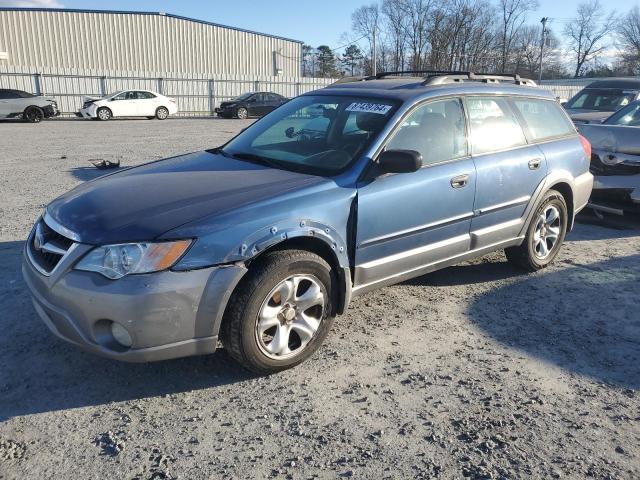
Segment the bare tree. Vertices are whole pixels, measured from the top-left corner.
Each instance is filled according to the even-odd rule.
[[[538,8],[538,0],[499,0],[498,3],[501,16],[500,21],[500,71],[505,72],[510,57],[513,52],[514,43],[520,30],[524,24],[528,13]]]
[[[351,17],[352,21],[352,28],[354,32],[367,39],[369,43],[370,58],[373,47],[373,39],[374,31],[377,31],[379,27],[379,8],[377,3],[372,3],[372,4],[359,7],[353,12]]]
[[[605,39],[612,29],[614,25],[615,13],[613,12],[607,15],[599,0],[589,0],[578,5],[577,14],[565,27],[564,32],[568,39],[568,43],[570,50],[575,54],[575,68],[574,77],[578,77],[584,70],[585,65],[589,62],[597,58],[600,53],[606,48]]]
[[[640,7],[636,6],[627,14],[621,17],[619,21],[617,30],[623,53],[622,63],[627,65],[627,69],[636,73],[640,62]]]
[[[406,59],[406,49],[407,41],[405,33],[407,26],[407,19],[403,13],[402,6],[403,0],[382,0],[381,12],[384,20],[384,26],[390,46],[392,54],[391,68],[396,71],[404,70]]]
[[[422,69],[424,65],[425,55],[428,45],[429,18],[432,12],[432,4],[434,0],[402,0],[399,4],[400,10],[407,20],[406,23],[405,33],[409,50],[409,56],[411,69],[418,70]]]

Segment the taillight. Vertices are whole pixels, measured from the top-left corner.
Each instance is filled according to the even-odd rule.
[[[176,102],[174,98],[168,98],[169,101],[173,103],[177,103]]]
[[[589,161],[591,160],[592,152],[592,147],[590,143],[584,136],[580,135],[579,135],[582,145],[582,146]]]

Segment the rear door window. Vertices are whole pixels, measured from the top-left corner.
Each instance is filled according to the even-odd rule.
[[[512,101],[524,120],[533,141],[542,141],[547,139],[569,135],[576,132],[570,121],[562,111],[560,106],[554,100],[548,100],[521,98],[517,98]]]
[[[476,155],[518,147],[528,144],[522,129],[510,107],[507,99],[503,97],[477,97],[473,96],[466,99],[472,142],[472,152]]]

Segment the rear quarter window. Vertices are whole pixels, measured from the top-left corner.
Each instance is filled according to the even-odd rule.
[[[562,111],[561,106],[552,100],[547,100],[523,98],[517,98],[512,101],[524,120],[533,141],[542,141],[553,138],[569,135],[576,132],[573,125]]]

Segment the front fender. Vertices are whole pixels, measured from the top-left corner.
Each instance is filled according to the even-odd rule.
[[[241,262],[247,262],[262,252],[278,244],[294,238],[307,237],[312,237],[322,241],[334,252],[340,267],[345,268],[349,266],[347,246],[343,236],[333,227],[324,223],[308,219],[298,220],[288,219],[270,223],[249,234],[245,233],[234,238],[229,232],[217,232],[213,235],[200,238],[188,254],[173,269],[181,271],[202,268],[216,264],[227,264]]]

